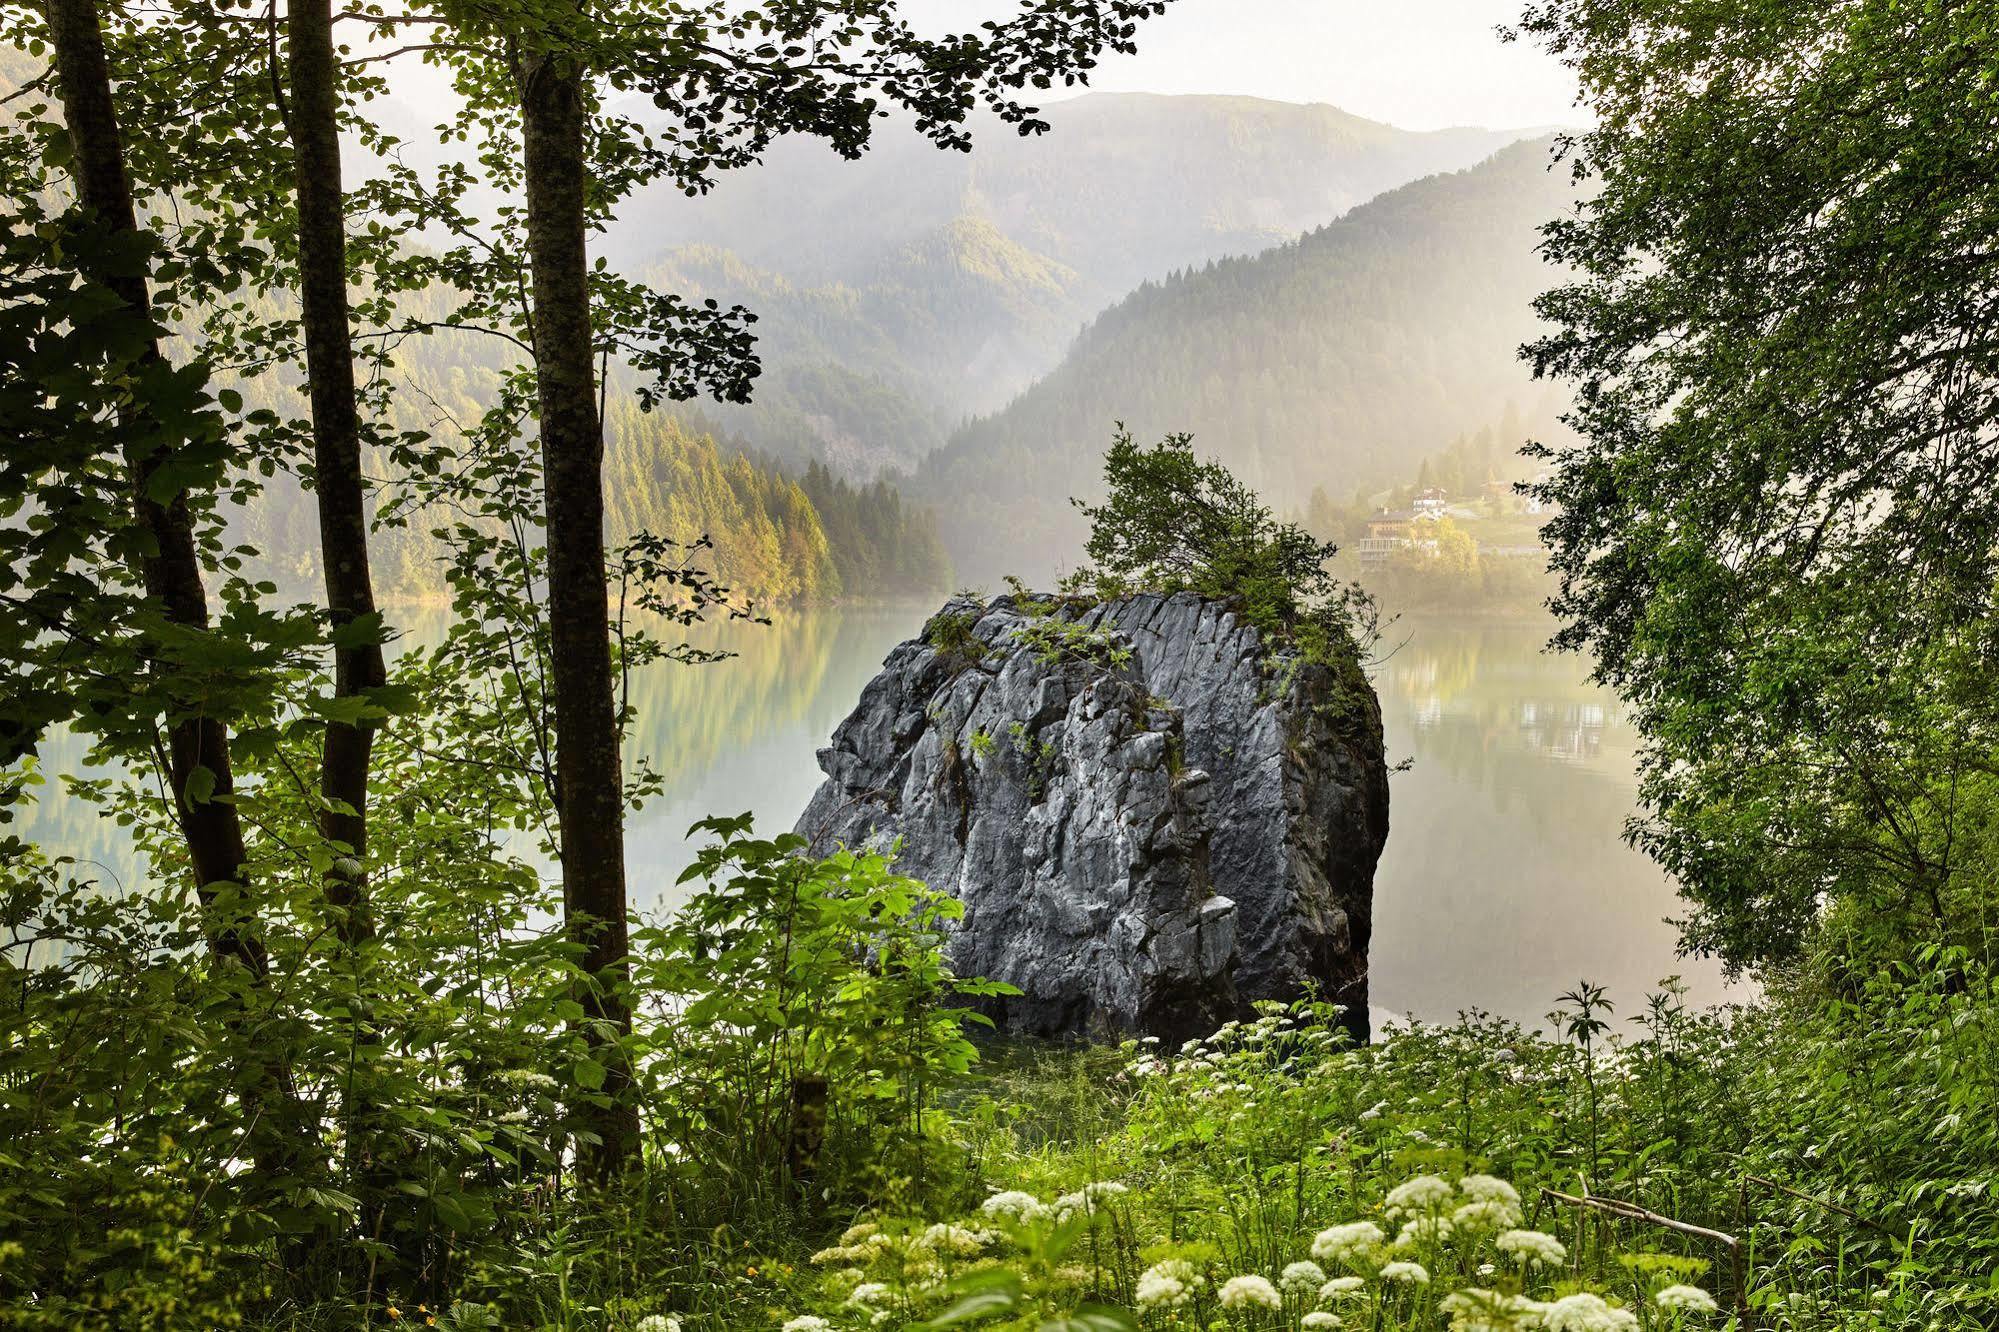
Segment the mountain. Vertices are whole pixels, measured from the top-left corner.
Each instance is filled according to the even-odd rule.
[[[851,472],[912,465],[970,414],[992,411],[1053,366],[1090,316],[1141,283],[1214,259],[1279,245],[1398,184],[1477,162],[1518,135],[1476,128],[1412,133],[1331,108],[1238,97],[1095,94],[1047,106],[1048,134],[1026,140],[994,121],[979,126],[972,154],[940,152],[903,125],[884,124],[867,156],[847,163],[815,140],[781,139],[761,166],[726,177],[711,194],[691,199],[655,186],[628,205],[602,247],[615,264],[690,295],[743,303],[758,311],[766,372],[755,407],[716,410],[717,420],[780,458],[824,458]]]
[[[1080,553],[1082,528],[1066,498],[1097,495],[1099,461],[1119,420],[1144,439],[1184,430],[1283,510],[1299,508],[1315,486],[1340,496],[1401,481],[1421,457],[1517,408],[1529,429],[1543,429],[1560,406],[1554,392],[1533,384],[1515,349],[1537,329],[1530,302],[1554,277],[1536,254],[1537,227],[1570,206],[1568,174],[1550,169],[1548,140],[1511,145],[1472,169],[1433,176],[1389,192],[1304,237],[1254,256],[1221,260],[1140,288],[1094,321],[1055,370],[994,415],[970,423],[920,466],[911,493],[940,505],[945,538],[961,578],[990,579],[1007,570],[1043,578]]]

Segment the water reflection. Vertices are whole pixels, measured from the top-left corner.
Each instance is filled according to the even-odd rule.
[[[821,779],[815,758],[894,644],[917,633],[932,607],[898,606],[781,615],[770,625],[716,625],[699,630],[698,646],[734,650],[740,656],[702,666],[657,662],[634,679],[632,695],[641,723],[632,750],[645,755],[666,780],[665,792],[638,812],[628,824],[628,860],[634,903],[643,908],[674,905],[688,893],[674,881],[693,856],[686,829],[701,817],[753,812],[761,836],[788,831]]]
[[[1546,624],[1416,619],[1396,626],[1394,649],[1376,674],[1391,761],[1409,757],[1413,766],[1391,779],[1391,834],[1377,878],[1372,995],[1378,1011],[1441,1020],[1475,1007],[1532,1022],[1581,977],[1609,986],[1620,1013],[1631,1013],[1658,978],[1681,973],[1699,1003],[1728,997],[1718,967],[1675,957],[1676,930],[1666,921],[1681,905],[1664,875],[1619,836],[1635,801],[1635,735],[1610,695],[1588,684],[1581,661],[1544,652]]]
[[[1683,973],[1699,1003],[1725,998],[1718,969],[1674,956],[1676,899],[1666,878],[1619,838],[1634,801],[1634,735],[1608,696],[1587,684],[1579,661],[1542,653],[1545,625],[1418,619],[1397,626],[1398,645],[1377,671],[1391,761],[1410,757],[1414,766],[1392,778],[1391,834],[1377,880],[1372,992],[1380,1016],[1411,1014],[1438,1021],[1474,1007],[1533,1022],[1580,977],[1610,986],[1620,1014],[1632,1014],[1646,989],[1664,974]],[[631,682],[641,721],[631,751],[644,754],[665,779],[665,790],[630,820],[628,854],[634,903],[642,909],[670,908],[688,891],[674,882],[692,855],[686,829],[704,815],[752,812],[766,836],[789,829],[819,780],[815,756],[893,644],[917,632],[930,607],[900,606],[786,615],[770,626],[736,624],[702,627],[698,646],[730,648],[741,655],[706,666],[654,663]],[[107,884],[130,880],[133,858],[120,829],[52,785],[23,830],[49,847],[101,864]],[[407,626],[413,642],[442,628],[419,618]],[[56,747],[50,767],[76,761],[75,746]]]

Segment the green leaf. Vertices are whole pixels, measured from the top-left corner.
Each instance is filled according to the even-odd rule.
[[[951,1290],[962,1293],[955,1302],[929,1320],[916,1325],[920,1328],[935,1329],[955,1326],[1014,1310],[1022,1299],[1022,1289],[1019,1277],[1012,1272],[998,1271],[978,1274],[952,1282]]]
[[[1040,1332],[1135,1332],[1139,1325],[1136,1319],[1129,1313],[1102,1306],[1087,1305],[1081,1307],[1072,1316],[1045,1321],[1040,1326]]]

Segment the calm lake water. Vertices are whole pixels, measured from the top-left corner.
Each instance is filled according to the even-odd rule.
[[[1635,798],[1634,735],[1608,694],[1587,684],[1580,661],[1543,652],[1545,623],[1421,618],[1397,623],[1374,681],[1382,699],[1390,762],[1412,757],[1412,768],[1391,778],[1391,835],[1377,876],[1372,998],[1380,1015],[1445,1020],[1474,1007],[1531,1023],[1581,978],[1609,987],[1620,1014],[1631,1013],[1659,978],[1679,974],[1696,1003],[1727,999],[1718,967],[1675,956],[1677,899],[1666,877],[1619,837]],[[917,632],[930,607],[831,611],[793,616],[767,627],[733,626],[717,636],[743,655],[708,667],[658,667],[646,679],[641,745],[668,777],[668,795],[640,812],[629,831],[634,895],[651,904],[674,900],[673,881],[691,853],[686,828],[704,814],[752,811],[765,834],[788,829],[820,780],[815,757],[893,645]]]
[[[1634,800],[1633,735],[1609,696],[1585,683],[1580,662],[1540,651],[1547,630],[1539,623],[1421,618],[1399,622],[1374,680],[1382,698],[1390,762],[1414,760],[1391,780],[1391,834],[1377,877],[1372,976],[1376,1015],[1445,1020],[1474,1008],[1534,1023],[1579,978],[1609,986],[1619,1014],[1630,1014],[1659,978],[1679,973],[1699,1004],[1728,999],[1717,968],[1674,956],[1676,898],[1665,876],[1619,839]],[[820,779],[815,757],[893,645],[918,631],[929,607],[842,609],[787,615],[771,626],[717,626],[701,641],[740,653],[730,660],[698,666],[657,663],[633,682],[642,725],[635,744],[665,777],[667,790],[632,818],[628,855],[635,906],[670,907],[685,894],[674,882],[690,857],[689,826],[706,815],[751,812],[764,835],[788,830]],[[97,862],[114,883],[133,872],[118,829],[52,791],[24,830],[52,847]]]

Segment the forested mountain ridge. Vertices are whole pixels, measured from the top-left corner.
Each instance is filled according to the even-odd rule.
[[[1059,367],[995,415],[968,423],[912,479],[912,492],[945,507],[947,540],[961,577],[989,580],[1008,569],[1043,578],[1046,552],[1074,549],[1081,528],[1066,499],[1096,494],[1096,459],[1120,419],[1143,438],[1185,429],[1265,495],[1302,498],[1319,486],[1338,496],[1391,483],[1450,438],[1496,418],[1511,400],[1523,406],[1532,430],[1547,424],[1555,403],[1532,383],[1514,350],[1537,329],[1531,302],[1552,277],[1536,253],[1537,227],[1566,209],[1571,188],[1567,174],[1550,171],[1546,139],[1512,145],[1470,170],[1433,176],[1389,192],[1301,239],[1250,257],[1223,260],[1141,287],[1102,315],[1081,335]]]
[[[950,569],[929,510],[906,505],[891,482],[853,484],[817,465],[784,463],[756,453],[689,403],[645,413],[627,391],[610,393],[604,421],[607,535],[614,544],[644,531],[688,546],[706,536],[714,545],[698,562],[734,593],[765,607],[929,595],[949,587]],[[512,349],[477,332],[461,331],[401,343],[388,370],[398,387],[386,424],[399,431],[449,433],[491,408]],[[432,531],[450,515],[415,501],[410,477],[380,448],[369,457],[376,501],[392,518],[370,533],[371,554],[383,596],[390,604],[442,603],[448,599],[444,545]],[[294,477],[281,472],[259,484],[254,502],[233,508],[228,526],[234,538],[255,549],[257,571],[289,594],[310,589],[321,577],[319,547],[312,539],[311,497]],[[269,413],[272,420],[300,417],[305,398],[293,375],[265,372],[232,380],[248,411]],[[403,299],[412,314],[443,318],[444,307],[418,297]]]
[[[772,146],[764,165],[730,175],[700,199],[685,199],[661,184],[640,192],[606,242],[606,252],[621,266],[643,265],[680,246],[722,245],[753,264],[817,284],[847,278],[961,216],[983,216],[1016,242],[1076,270],[1114,294],[1176,265],[1266,247],[1413,178],[1470,164],[1521,136],[1517,132],[1470,128],[1417,132],[1361,118],[1328,105],[1279,102],[1249,97],[1097,93],[1044,106],[1049,133],[1024,139],[993,120],[976,121],[977,152],[942,153],[912,134],[885,128],[864,158],[849,163],[811,139],[786,139]]]
[[[681,249],[642,271],[647,282],[684,295],[745,304],[757,313],[758,354],[765,368],[752,403],[742,406],[713,403],[705,408],[720,424],[787,462],[823,461],[847,475],[868,476],[885,469],[905,470],[946,438],[952,425],[974,409],[997,406],[1006,396],[992,386],[1026,383],[1074,331],[1083,314],[1075,308],[1079,279],[1075,271],[1015,244],[986,219],[966,216],[951,219],[882,255],[852,280],[810,285],[749,263],[730,250],[705,245]]]
[[[753,407],[722,409],[718,419],[765,451],[800,462],[817,457],[856,474],[912,465],[967,415],[991,411],[1052,367],[1085,321],[1139,284],[1186,267],[1283,243],[1388,189],[1433,172],[1469,166],[1518,135],[1475,128],[1412,133],[1334,109],[1240,97],[1094,94],[1044,108],[1051,132],[1026,141],[996,123],[983,125],[975,154],[940,153],[910,133],[885,132],[861,162],[843,162],[814,141],[780,141],[762,166],[723,179],[711,194],[689,201],[662,189],[644,193],[607,244],[619,264],[680,291],[755,308],[765,375]]]

